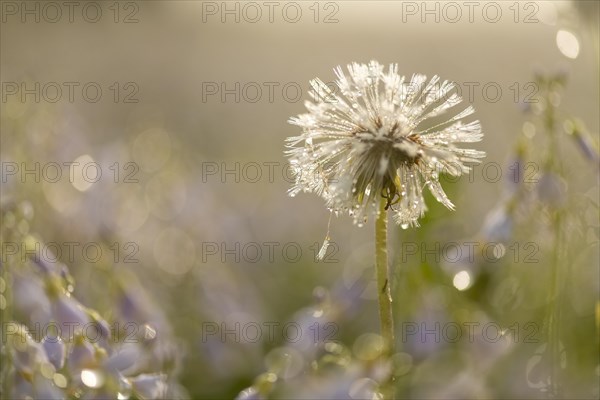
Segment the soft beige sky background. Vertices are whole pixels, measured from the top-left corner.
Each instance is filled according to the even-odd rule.
[[[279,166],[274,184],[262,178],[258,183],[223,184],[215,176],[202,183],[203,162],[275,163],[284,166],[283,139],[298,132],[285,122],[291,116],[302,112],[309,79],[319,75],[325,82],[334,81],[333,66],[376,59],[384,63],[398,62],[400,71],[407,75],[418,72],[460,82],[466,96],[474,84],[472,102],[487,135],[479,147],[489,153],[486,161],[506,164],[526,117],[513,99],[524,100],[535,88],[527,85],[537,72],[547,73],[566,72],[569,82],[562,101],[565,111],[584,120],[592,133],[599,130],[598,54],[593,39],[598,27],[579,16],[570,2],[514,3],[508,2],[485,2],[474,5],[471,23],[467,5],[457,1],[462,16],[456,24],[449,21],[456,13],[447,3],[428,3],[429,10],[439,9],[438,15],[425,13],[420,2],[348,1],[319,4],[318,23],[314,23],[316,4],[302,1],[274,8],[273,23],[268,22],[268,8],[258,1],[263,17],[256,23],[249,23],[253,9],[238,3],[240,23],[235,23],[235,15],[222,15],[221,2],[152,2],[140,2],[138,8],[122,8],[116,24],[114,10],[104,3],[99,23],[88,23],[76,8],[73,23],[68,22],[66,10],[58,23],[45,22],[35,23],[30,15],[23,24],[19,15],[3,15],[1,38],[1,77],[3,82],[79,82],[74,103],[68,103],[66,90],[59,102],[23,103],[19,109],[59,110],[64,126],[50,128],[55,132],[57,152],[46,152],[46,158],[70,161],[87,153],[95,159],[139,162],[146,149],[122,153],[120,143],[131,147],[145,128],[161,127],[167,135],[167,148],[150,137],[157,156],[180,162],[163,178],[172,184],[181,174],[190,175],[195,188],[179,181],[179,191],[172,189],[180,214],[232,218],[235,233],[219,233],[217,237],[240,234],[239,217],[268,237],[296,230],[321,238],[327,213],[316,196],[300,196],[292,201],[284,195],[288,185]],[[468,210],[474,224],[464,228],[472,232],[502,189],[501,183],[485,182],[475,174],[475,182],[454,195],[456,205],[473,196],[479,199]],[[230,94],[223,103],[219,94],[211,95],[202,92],[209,84],[234,88],[236,83],[261,87],[262,97],[256,102],[246,101],[243,93],[238,104]],[[576,59],[566,58],[556,45],[557,31],[568,30],[576,36],[580,50]],[[97,103],[84,102],[80,89],[86,82],[97,82],[103,89],[103,98]],[[112,83],[119,82],[121,100],[134,89],[123,85],[133,81],[139,103],[112,102]],[[483,91],[485,85],[499,86],[502,92],[498,102],[486,101],[486,95],[495,96],[495,88]],[[143,229],[144,216],[133,217],[124,211],[124,218],[137,218],[128,231]],[[299,100],[287,102],[282,89],[286,84],[294,86],[288,93]],[[295,6],[303,13],[298,23],[289,23]],[[579,2],[585,14],[593,13],[589,2]],[[275,85],[271,102],[265,81]],[[337,23],[322,23],[331,12]],[[129,14],[137,23],[120,22]],[[196,192],[213,200],[198,201]],[[294,94],[297,86],[303,91],[301,97]],[[342,218],[338,223],[345,227],[349,222]],[[459,207],[456,216],[468,211]],[[502,16],[494,17],[499,7]],[[539,21],[525,23],[527,18]]]

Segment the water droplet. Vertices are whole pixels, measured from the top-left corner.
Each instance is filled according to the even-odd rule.
[[[127,400],[131,397],[132,391],[132,386],[129,380],[123,377],[119,377],[119,391],[116,397],[120,400]]]
[[[303,355],[296,349],[289,347],[279,347],[269,352],[265,358],[265,363],[269,372],[265,374],[264,379],[269,383],[275,383],[278,378],[287,379],[292,378],[303,372],[305,361]]]
[[[405,230],[408,229],[409,225],[408,223],[402,223],[401,226],[401,228]]]
[[[97,371],[87,369],[81,370],[81,381],[87,386],[91,388],[97,388],[103,385],[104,379],[102,375]]]
[[[368,333],[362,335],[357,338],[353,345],[353,349],[355,354],[358,359],[365,361],[370,361],[375,360],[380,357],[385,350],[386,346],[384,339],[380,335],[372,333]]]
[[[324,258],[327,252],[330,242],[330,238],[327,236],[324,241],[322,246],[317,256],[318,261],[322,261]]]
[[[143,329],[143,339],[146,341],[151,341],[156,338],[157,335],[157,331],[153,327],[148,324],[144,324]]]
[[[505,255],[506,251],[506,250],[505,246],[501,243],[497,243],[494,247],[493,250],[493,254],[496,259],[500,259],[501,258]]]
[[[413,359],[411,355],[407,353],[397,353],[390,358],[394,366],[393,371],[394,375],[399,376],[405,375],[407,373],[411,370],[413,363]]]
[[[56,386],[60,388],[66,388],[68,383],[66,378],[64,375],[57,373],[53,375],[53,381]]]

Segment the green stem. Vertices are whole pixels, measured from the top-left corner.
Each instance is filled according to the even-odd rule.
[[[555,211],[553,218],[553,227],[555,232],[554,249],[552,254],[551,279],[549,302],[548,320],[547,324],[548,330],[548,351],[550,351],[550,393],[554,396],[559,396],[561,388],[559,382],[559,374],[561,361],[560,346],[560,333],[561,295],[558,286],[558,282],[564,277],[560,276],[560,269],[561,233],[561,218],[560,211]]]
[[[376,259],[376,267],[378,295],[379,311],[381,326],[381,334],[384,340],[386,348],[383,357],[388,356],[394,352],[394,331],[392,311],[392,301],[388,268],[387,241],[387,210],[385,209],[387,202],[385,198],[382,197],[375,225]],[[389,392],[385,398],[394,398],[393,381],[389,388]]]
[[[552,228],[554,232],[554,243],[551,261],[551,275],[547,322],[547,331],[548,345],[547,349],[550,353],[550,386],[549,391],[552,396],[556,397],[560,396],[561,386],[559,381],[561,368],[560,339],[561,295],[559,287],[559,283],[565,278],[561,272],[562,232],[562,210],[552,209]],[[550,100],[550,95],[547,93],[546,128],[550,137],[550,141],[549,145],[550,151],[547,156],[546,167],[549,171],[558,175],[564,176],[561,160],[559,139],[556,131],[557,119],[557,110]],[[547,90],[550,92],[554,89],[550,85]]]

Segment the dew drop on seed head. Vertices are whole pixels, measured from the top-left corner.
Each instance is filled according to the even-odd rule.
[[[409,226],[409,224],[407,223],[402,223],[401,226],[402,229],[406,230]]]

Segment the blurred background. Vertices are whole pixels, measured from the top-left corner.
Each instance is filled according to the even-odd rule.
[[[48,294],[25,283],[48,280],[31,263],[32,254],[69,269],[70,297],[96,312],[110,325],[120,320],[149,328],[161,342],[147,351],[158,353],[154,370],[165,371],[180,397],[198,398],[300,398],[376,398],[377,384],[391,363],[399,398],[598,398],[599,393],[598,144],[599,121],[598,2],[397,2],[386,1],[284,2],[80,2],[71,10],[60,2],[16,2],[2,2],[1,48],[2,272],[2,322],[16,321],[30,328],[40,321],[30,308],[34,297]],[[373,223],[357,228],[347,216],[331,219],[331,245],[324,260],[315,257],[327,232],[329,213],[317,195],[286,196],[293,178],[283,155],[285,138],[299,133],[287,118],[303,112],[311,78],[334,82],[333,66],[375,59],[384,64],[398,63],[400,74],[424,73],[457,82],[466,104],[473,104],[486,136],[476,148],[488,152],[484,163],[459,180],[441,179],[457,211],[448,211],[427,194],[428,212],[420,228],[406,230],[389,226],[397,354],[382,362],[373,265]],[[69,392],[71,386],[51,377],[53,384]],[[5,383],[10,381],[10,366],[3,366]]]

